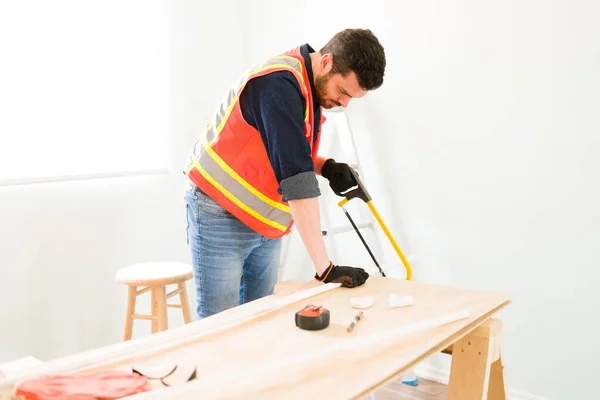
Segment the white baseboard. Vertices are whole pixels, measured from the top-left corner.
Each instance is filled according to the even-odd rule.
[[[426,365],[420,365],[415,368],[415,372],[418,377],[447,385],[449,381],[449,371],[444,370],[436,368]]]
[[[509,395],[511,400],[547,400],[547,399],[524,392],[516,390],[510,390]]]
[[[447,385],[449,380],[449,371],[432,367],[427,365],[419,365],[415,370],[416,375],[420,378],[426,379]],[[517,390],[509,390],[508,396],[510,400],[549,400],[547,399]]]

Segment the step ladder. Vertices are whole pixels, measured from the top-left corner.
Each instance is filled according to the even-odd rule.
[[[378,222],[375,216],[376,210],[359,199],[347,200],[334,194],[325,179],[320,179],[321,192],[320,205],[320,210],[323,234],[327,253],[334,262],[344,265],[359,265],[367,269],[369,273],[380,275],[379,266],[386,275],[392,267],[394,276],[399,276],[399,270],[403,269],[406,278],[411,280],[411,273],[409,261],[412,257],[405,258],[381,219]],[[347,113],[343,108],[328,110],[324,110],[324,114],[327,119],[327,123],[323,125],[321,144],[322,154],[326,154],[340,162],[346,162],[357,172],[364,185],[368,187],[361,165],[354,135],[350,125]],[[292,232],[283,239],[279,276],[279,281],[283,279],[286,267],[289,263],[290,251],[293,242],[302,243],[297,232],[292,227]],[[386,262],[382,241],[389,239],[399,256],[392,265]],[[351,216],[351,221],[346,217],[346,213]],[[385,230],[390,236],[385,239]],[[374,258],[378,261],[379,267],[375,264]],[[364,246],[365,241],[369,250]],[[359,233],[357,235],[354,224]]]

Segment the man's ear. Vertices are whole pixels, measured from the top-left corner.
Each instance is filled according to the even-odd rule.
[[[320,63],[320,69],[322,74],[324,75],[328,74],[331,70],[333,65],[333,57],[331,53],[326,53],[321,56]]]

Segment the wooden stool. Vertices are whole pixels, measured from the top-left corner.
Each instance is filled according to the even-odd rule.
[[[167,307],[181,308],[185,324],[191,322],[191,317],[186,287],[186,281],[192,278],[193,274],[191,266],[187,264],[178,262],[148,262],[129,266],[119,270],[116,276],[117,282],[128,285],[128,299],[124,333],[124,341],[131,340],[134,319],[152,320],[152,333],[154,333],[168,329],[167,314]],[[135,314],[136,298],[147,291],[151,291],[152,315],[143,315]],[[180,304],[168,304],[167,299],[179,293]],[[165,287],[170,284],[177,284],[179,288],[167,294]],[[146,287],[138,290],[138,286]]]

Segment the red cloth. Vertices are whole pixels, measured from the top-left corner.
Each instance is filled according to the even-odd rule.
[[[14,396],[21,396],[27,400],[95,400],[99,398],[103,400],[112,400],[151,390],[147,378],[138,374],[121,371],[94,372],[43,376],[26,380],[18,384]]]

